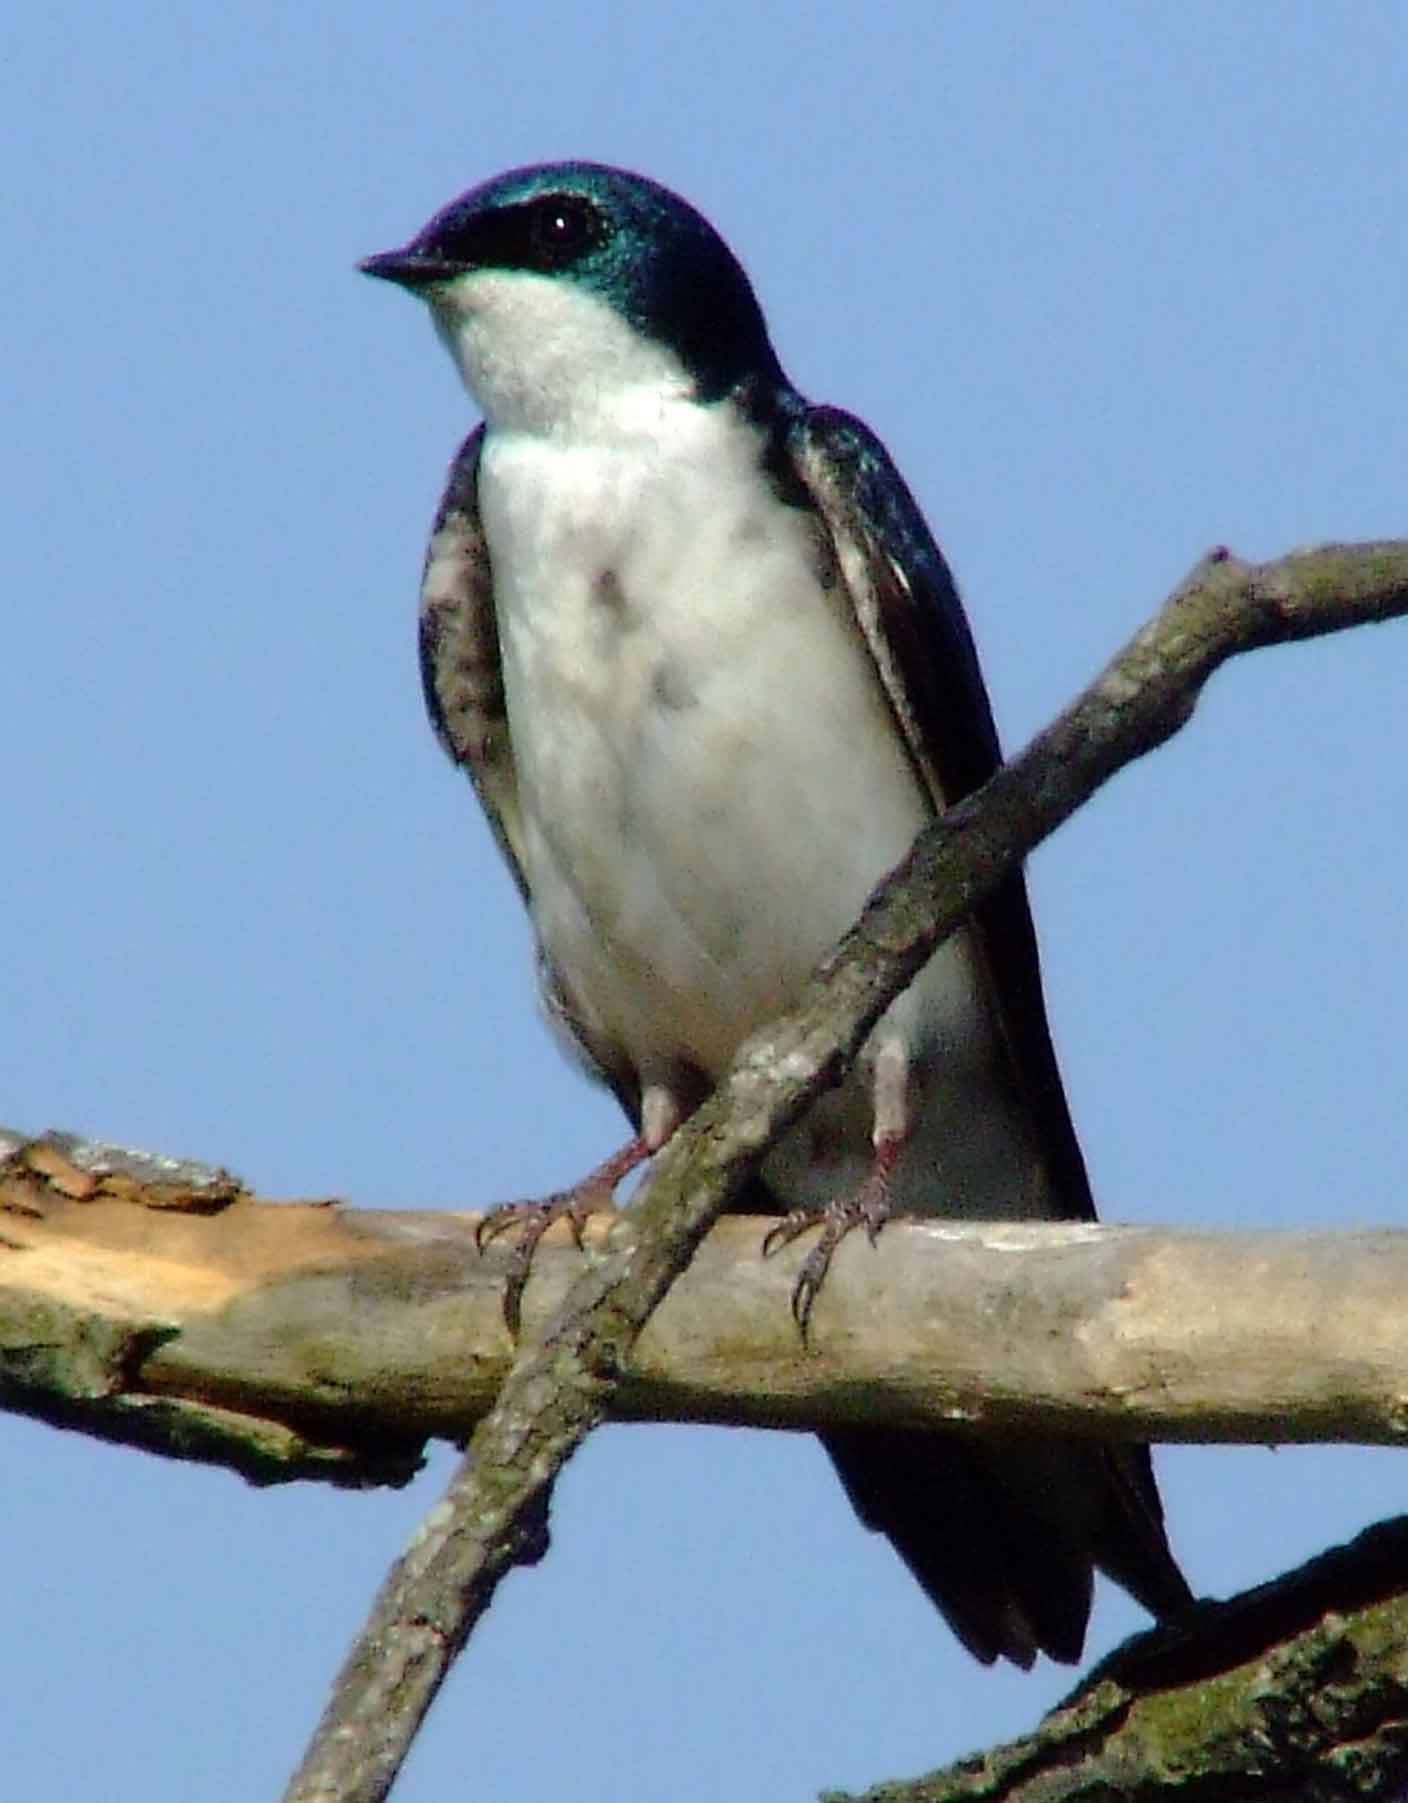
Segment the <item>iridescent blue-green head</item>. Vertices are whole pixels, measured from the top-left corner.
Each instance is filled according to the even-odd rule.
[[[709,222],[677,195],[636,174],[584,161],[514,169],[470,191],[442,210],[403,248],[368,258],[360,266],[366,273],[396,282],[426,300],[442,338],[491,426],[567,427],[608,390],[676,386],[704,401],[718,400],[751,378],[770,385],[784,382],[760,309],[743,268]]]

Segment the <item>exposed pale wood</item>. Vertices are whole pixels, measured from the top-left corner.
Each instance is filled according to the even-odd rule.
[[[612,1416],[812,1428],[859,1421],[1179,1440],[1398,1442],[1408,1436],[1408,1232],[1202,1233],[1051,1223],[972,1225],[892,1222],[874,1249],[859,1235],[842,1247],[803,1347],[787,1306],[801,1248],[763,1260],[764,1219],[721,1220],[640,1337],[612,1398]],[[474,1250],[474,1216],[259,1201],[235,1184],[200,1189],[92,1176],[47,1144],[0,1176],[0,1345],[12,1399],[31,1412],[69,1421],[81,1398],[90,1428],[122,1438],[129,1423],[143,1444],[236,1465],[263,1479],[317,1475],[346,1483],[400,1479],[425,1437],[461,1437],[490,1407],[514,1355],[501,1315],[504,1252]],[[545,1241],[525,1302],[529,1332],[555,1315],[585,1263],[563,1228]],[[602,1257],[617,1217],[599,1217],[588,1230],[587,1261]]]

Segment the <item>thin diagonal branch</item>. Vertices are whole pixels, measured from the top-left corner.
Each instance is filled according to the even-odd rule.
[[[558,1470],[603,1415],[612,1385],[646,1320],[713,1222],[742,1187],[766,1149],[826,1086],[837,1082],[889,1001],[1019,860],[1060,824],[1113,772],[1164,741],[1186,721],[1210,673],[1236,653],[1408,613],[1408,543],[1384,543],[1300,551],[1269,565],[1250,566],[1219,550],[1198,565],[1154,620],[1059,719],[977,793],[929,829],[786,1017],[745,1045],[719,1090],[663,1152],[646,1196],[616,1230],[620,1244],[602,1266],[585,1274],[544,1334],[528,1342],[448,1490],[382,1587],[303,1762],[286,1793],[286,1803],[369,1803],[386,1795],[424,1713],[506,1570],[542,1552],[548,1497]]]

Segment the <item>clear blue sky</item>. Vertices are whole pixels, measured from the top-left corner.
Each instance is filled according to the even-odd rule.
[[[422,723],[411,638],[419,558],[445,464],[471,413],[420,311],[352,270],[462,189],[509,164],[577,154],[632,165],[684,191],[725,231],[754,276],[785,364],[804,390],[862,412],[890,443],[960,575],[1008,744],[1036,730],[1214,541],[1261,558],[1306,542],[1408,531],[1404,212],[1408,18],[1396,4],[883,6],[520,4],[187,8],[20,8],[3,29],[5,311],[5,858],[0,1117],[223,1160],[270,1194],[340,1194],[369,1205],[471,1206],[545,1189],[579,1173],[620,1134],[613,1108],[559,1062],[534,1014],[525,927],[464,786]],[[1179,742],[1127,773],[1036,857],[1032,875],[1056,1037],[1103,1212],[1116,1219],[1208,1224],[1404,1223],[1408,626],[1262,655],[1219,677]],[[440,1703],[399,1798],[793,1798],[919,1769],[1030,1724],[1073,1675],[986,1673],[968,1661],[883,1543],[861,1532],[813,1443],[779,1435],[630,1428],[601,1434],[560,1485],[549,1562],[510,1581]],[[444,1481],[446,1457],[405,1496],[250,1491],[233,1479],[0,1419],[5,1471],[0,1763],[9,1795],[233,1801],[277,1795],[379,1574]],[[1408,1503],[1408,1464],[1391,1453],[1196,1449],[1160,1459],[1174,1542],[1197,1589],[1236,1590]],[[1134,1628],[1138,1612],[1105,1589],[1091,1651]]]

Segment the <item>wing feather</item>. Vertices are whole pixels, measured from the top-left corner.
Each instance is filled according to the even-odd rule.
[[[950,572],[920,510],[880,441],[861,422],[837,409],[801,405],[786,429],[783,490],[799,481],[831,538],[860,626],[911,757],[940,812],[981,786],[1002,762],[999,741],[971,634]],[[859,1437],[832,1436],[826,1442],[864,1519],[888,1533],[972,1650],[985,1659],[1000,1651],[1025,1664],[1030,1654],[1006,1613],[1015,1605],[1039,1644],[1058,1657],[1077,1657],[1088,1607],[1088,1570],[1048,1543],[1045,1564],[1030,1574],[1019,1567],[1014,1533],[1003,1557],[977,1563],[984,1576],[970,1596],[934,1525],[931,1498],[938,1489],[951,1490],[958,1453],[922,1435],[877,1462]],[[1018,869],[973,917],[991,1005],[999,1023],[1017,1084],[1033,1117],[1062,1210],[1069,1218],[1095,1219],[1094,1201],[1052,1045],[1041,982],[1039,955],[1023,874]],[[1103,1496],[1090,1548],[1097,1559],[1156,1614],[1174,1613],[1190,1595],[1168,1548],[1148,1447],[1073,1448],[1071,1458],[1090,1462]],[[928,1472],[928,1483],[904,1475],[907,1460]],[[1060,1620],[1042,1623],[1043,1607]]]
[[[526,903],[532,903],[523,865],[521,816],[505,700],[489,555],[478,506],[477,478],[485,428],[481,425],[462,443],[453,461],[426,552],[420,595],[419,650],[424,695],[433,728],[448,757],[468,774],[501,852]]]
[[[998,738],[970,631],[951,574],[909,490],[879,440],[859,421],[835,408],[809,407],[792,423],[787,440],[793,470],[828,529],[866,641],[905,742],[939,812],[966,796],[990,777],[1002,761]],[[980,949],[988,971],[990,1000],[1004,1037],[1016,1082],[1034,1118],[1065,1216],[1093,1220],[1095,1212],[1086,1168],[1064,1094],[1046,1015],[1037,945],[1023,874],[1017,870],[974,917]]]

